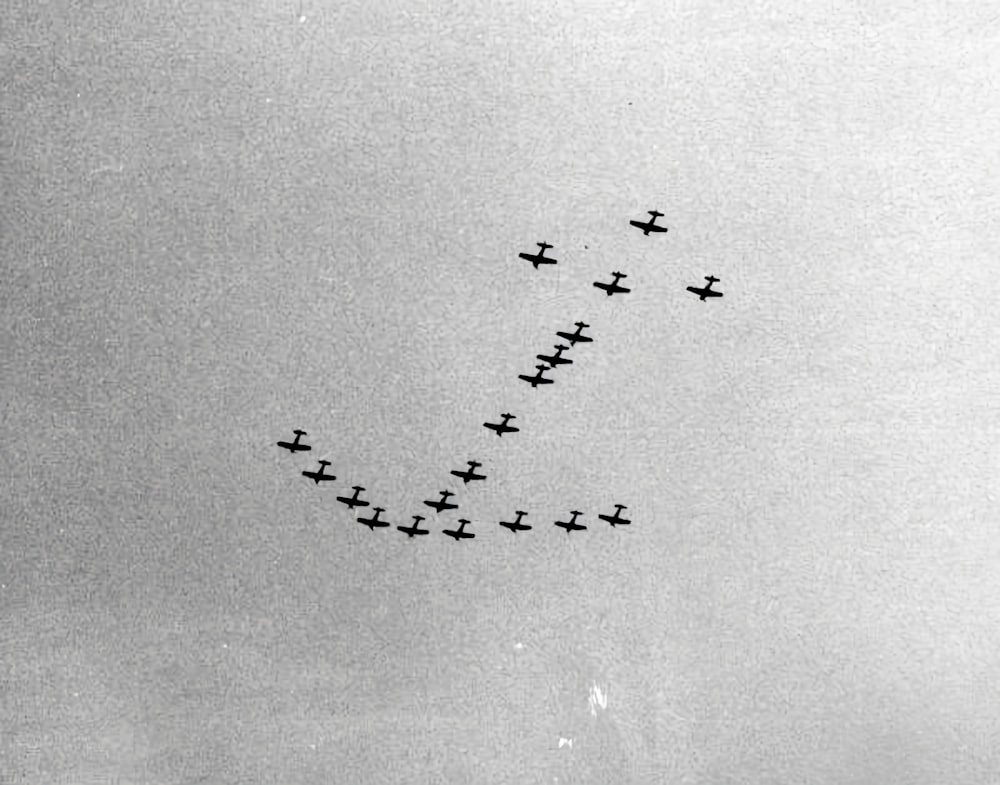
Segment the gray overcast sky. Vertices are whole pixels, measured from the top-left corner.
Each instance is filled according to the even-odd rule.
[[[346,4],[140,1],[12,5],[2,28],[0,377],[4,382],[0,567],[0,759],[6,783],[146,785],[209,783],[735,783],[980,785],[1000,778],[997,384],[998,34],[996,3],[512,2]],[[357,483],[395,525],[426,512],[432,535],[411,542],[393,529],[369,532],[333,498]],[[533,390],[516,380],[579,319],[596,341],[574,348],[552,386]],[[451,487],[478,538],[455,544],[421,501]],[[516,255],[545,240],[561,264],[535,271]],[[490,479],[463,489],[447,472],[477,458]],[[645,237],[626,223],[659,208],[670,233]],[[319,489],[298,474],[325,456],[339,480]],[[632,294],[607,299],[590,283],[626,271]],[[522,432],[498,440],[479,423],[513,411]],[[726,297],[703,304],[683,289],[712,274]],[[274,445],[303,427],[314,451],[294,457]],[[634,525],[613,531],[594,517],[623,502]],[[523,508],[536,529],[515,537],[495,524]],[[567,537],[551,523],[578,508],[590,529]]]

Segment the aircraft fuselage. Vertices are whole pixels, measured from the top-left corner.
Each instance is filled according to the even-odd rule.
[[[462,478],[464,483],[467,484],[471,481],[481,480],[485,480],[487,476],[477,474],[470,472],[452,471],[451,474],[457,477]]]
[[[687,290],[698,295],[701,301],[706,301],[707,298],[714,297],[720,297],[725,296],[721,293],[707,288],[701,289],[694,287],[687,287]]]
[[[390,522],[379,520],[379,514],[377,513],[371,518],[358,518],[358,522],[366,526],[374,532],[374,528],[381,527],[387,527],[391,525]]]
[[[592,342],[593,338],[587,336],[583,336],[579,330],[576,333],[572,334],[564,332],[557,332],[556,335],[568,341],[573,345],[577,343]]]
[[[457,504],[440,501],[433,502],[429,501],[424,501],[424,504],[434,509],[439,513],[448,509],[457,509],[458,505]]]
[[[336,480],[336,476],[327,474],[321,472],[303,471],[302,475],[312,480],[317,484],[323,481],[331,481]]]
[[[510,433],[519,431],[519,428],[510,426],[492,423],[484,423],[484,427],[488,428],[496,432],[501,438],[504,433]]]

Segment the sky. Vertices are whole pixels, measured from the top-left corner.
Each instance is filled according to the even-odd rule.
[[[999,14],[990,2],[513,3],[96,2],[14,3],[1,32],[0,377],[3,381],[0,542],[0,759],[6,783],[142,785],[368,783],[976,783],[1000,779],[997,383],[998,99]],[[431,535],[410,540],[392,528],[369,531],[335,498],[356,485],[395,527],[422,513]],[[595,341],[571,348],[545,388],[519,382],[578,320]],[[536,270],[517,255],[544,240],[559,263]],[[628,224],[658,209],[669,232],[645,236]],[[607,297],[591,284],[625,271],[631,293]],[[512,411],[521,432],[498,438],[481,424]],[[725,297],[703,302],[685,290],[712,274]],[[488,480],[463,487],[449,472],[479,460]],[[439,516],[421,503],[453,489],[459,510]],[[338,480],[318,487],[300,474],[325,459]],[[303,428],[313,450],[296,456],[275,445]],[[612,529],[595,517],[623,503],[632,525]],[[477,538],[456,543],[440,532],[463,516]],[[523,509],[534,529],[514,535],[496,524]],[[574,509],[588,529],[568,535],[552,525]]]

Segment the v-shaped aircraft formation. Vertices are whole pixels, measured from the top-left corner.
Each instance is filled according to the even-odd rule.
[[[458,509],[459,505],[448,500],[456,495],[453,491],[445,489],[439,492],[440,498],[435,500],[426,500],[422,503],[440,514]],[[370,517],[358,516],[357,521],[373,532],[377,529],[392,527],[392,523],[380,517],[386,508],[379,506],[374,506]],[[469,460],[466,469],[450,471],[452,475],[463,480],[463,484],[486,480],[487,476],[475,471],[483,465],[479,461]],[[334,498],[353,511],[357,507],[370,507],[370,502],[359,497],[366,488],[354,484],[351,496],[343,495]],[[476,534],[465,529],[473,523],[469,518],[459,518],[457,529],[443,529],[442,533],[456,541],[475,538]],[[521,521],[529,512],[522,510],[515,510],[515,521],[498,521],[498,525],[515,534],[533,530],[532,526]],[[413,523],[408,526],[399,525],[395,528],[410,538],[430,534],[430,530],[420,527],[420,522],[426,519],[422,515],[412,515]],[[336,481],[336,476],[324,472],[330,461],[320,460],[318,471],[302,471],[303,475],[318,484],[323,481]],[[554,526],[564,529],[567,533],[585,530],[589,527],[576,522],[582,512],[573,510],[569,521],[557,520],[553,522]],[[612,527],[628,524],[632,522],[621,517],[621,510],[628,508],[622,504],[616,504],[614,514],[598,514],[598,518],[608,522]],[[304,431],[293,431],[297,434],[306,435]],[[287,449],[285,442],[277,443]],[[503,415],[509,419],[514,415]]]
[[[562,330],[554,332],[561,342],[553,345],[554,352],[535,355],[543,364],[538,364],[534,375],[522,374],[518,377],[533,388],[553,384],[555,380],[545,375],[563,366],[572,365],[575,361],[563,355],[580,344],[594,343],[594,337],[583,332],[591,326],[583,321],[577,321],[573,332]],[[530,262],[537,271],[542,266],[558,264],[557,259],[544,255],[553,246],[546,242],[538,242],[538,253],[519,252],[518,257]],[[501,422],[483,422],[482,426],[500,437],[521,432],[521,428],[509,423],[518,417],[510,412],[500,414]],[[448,500],[456,495],[454,491],[446,489],[439,492],[440,499],[425,499],[422,503],[440,515],[459,509],[459,504]],[[624,272],[614,271],[610,282],[594,281],[593,286],[603,291],[606,296],[631,293],[631,289],[619,282],[629,276]],[[469,460],[465,469],[449,471],[451,475],[462,480],[464,488],[472,482],[487,480],[487,475],[475,471],[484,465],[476,460]],[[647,237],[652,233],[666,233],[669,228],[656,223],[663,213],[651,209],[649,221],[629,220],[630,225],[640,230]],[[629,508],[623,504],[614,504],[614,513],[599,513],[596,519],[608,523],[612,529],[632,524],[631,520],[622,517],[622,511]],[[568,534],[587,530],[588,526],[577,521],[585,513],[571,509],[569,520],[556,520],[551,523]],[[372,530],[392,527],[392,523],[380,517],[386,508],[374,506],[370,517],[358,516],[357,521]],[[311,480],[318,486],[322,483],[336,481],[336,475],[325,473],[331,461],[319,460],[319,469],[302,471],[302,475]],[[443,534],[457,541],[476,538],[476,534],[465,529],[473,524],[469,518],[459,518],[457,528],[441,530]],[[399,525],[394,527],[409,539],[430,534],[430,530],[419,526],[426,519],[421,515],[412,515],[413,523],[407,526]],[[686,289],[697,295],[701,301],[722,297],[723,293],[711,288],[720,279],[706,275],[707,285],[701,288],[691,286]],[[303,430],[294,430],[294,441],[278,441],[277,446],[292,453],[311,451],[312,445],[301,443],[301,437],[309,435]],[[516,534],[533,530],[532,526],[521,521],[529,512],[516,509],[514,521],[498,521],[498,525]],[[337,500],[353,511],[357,507],[368,507],[372,503],[359,497],[364,486],[354,485],[352,496],[336,496]]]

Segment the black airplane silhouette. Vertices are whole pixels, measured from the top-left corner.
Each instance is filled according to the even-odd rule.
[[[583,513],[576,511],[571,511],[571,520],[567,522],[561,521],[556,521],[554,525],[565,529],[568,535],[572,531],[588,529],[584,525],[575,523],[577,517]]]
[[[616,504],[616,509],[613,515],[598,514],[598,518],[607,522],[613,527],[617,525],[628,525],[632,522],[630,520],[621,518],[620,515],[622,509],[627,509],[626,505]]]
[[[311,446],[309,445],[300,444],[300,437],[308,434],[304,431],[300,430],[294,430],[295,438],[294,442],[287,442],[281,441],[277,442],[277,446],[288,450],[292,452],[303,451],[307,451],[311,450]]]
[[[551,384],[554,380],[543,377],[542,373],[547,370],[551,370],[551,366],[540,364],[535,367],[538,369],[538,373],[534,376],[520,375],[518,378],[528,382],[534,388],[542,384]]]
[[[387,527],[391,525],[389,522],[380,520],[379,517],[380,513],[384,511],[384,508],[378,507],[373,508],[374,515],[370,518],[358,517],[358,522],[367,526],[372,531],[377,527]]]
[[[628,293],[632,290],[619,285],[617,281],[628,276],[626,274],[619,272],[613,272],[611,273],[614,277],[614,281],[610,283],[594,282],[595,287],[605,290],[606,295],[610,296],[617,293]]]
[[[531,262],[536,270],[543,264],[557,264],[557,260],[550,258],[544,256],[545,250],[554,247],[544,242],[536,243],[541,250],[536,254],[520,253],[518,257]]]
[[[452,470],[450,473],[455,476],[463,479],[464,484],[474,480],[485,480],[487,475],[478,474],[474,473],[476,468],[482,466],[481,463],[474,461],[467,461],[469,468],[464,470]]]
[[[577,328],[576,332],[572,334],[565,332],[557,332],[556,335],[570,342],[574,347],[577,342],[592,342],[593,338],[582,335],[582,329],[590,326],[582,322],[576,322],[575,325]]]
[[[701,301],[705,301],[709,297],[724,297],[723,293],[711,289],[712,284],[720,280],[712,276],[705,276],[708,283],[705,287],[700,289],[695,287],[687,287],[687,291],[694,293],[699,295]]]
[[[303,471],[302,475],[313,480],[317,485],[322,481],[332,481],[337,479],[334,475],[324,473],[325,467],[330,465],[330,461],[320,460],[319,463],[319,471]]]
[[[668,231],[667,227],[656,225],[655,222],[657,217],[661,217],[664,215],[656,210],[647,212],[651,216],[652,216],[648,223],[644,223],[634,220],[629,221],[631,225],[642,230],[645,236],[648,236],[650,232],[666,232]]]
[[[337,496],[336,499],[352,509],[357,506],[368,506],[370,502],[358,499],[359,493],[365,489],[361,486],[353,486],[354,494],[352,497]]]
[[[565,364],[572,364],[573,360],[561,356],[563,351],[569,349],[564,345],[555,345],[554,348],[558,351],[553,355],[548,356],[540,354],[536,357],[541,360],[542,360],[550,365],[554,368],[558,365]]]
[[[500,526],[507,528],[514,533],[529,530],[533,527],[529,525],[520,523],[522,517],[528,513],[521,511],[515,511],[516,519],[514,522],[509,522],[503,521],[499,522]]]
[[[457,541],[461,539],[468,539],[475,538],[476,534],[464,531],[465,526],[471,522],[466,519],[459,519],[459,526],[458,530],[443,530],[444,534],[451,537]]]
[[[434,509],[439,513],[447,509],[457,509],[459,505],[447,502],[447,498],[454,495],[454,493],[447,490],[440,491],[441,496],[441,500],[435,501],[426,500],[422,503]]]
[[[410,527],[401,526],[397,526],[398,530],[406,533],[409,538],[419,535],[426,535],[430,533],[429,530],[419,528],[418,525],[420,521],[424,520],[423,516],[417,515],[413,515],[414,522]]]
[[[519,432],[520,429],[516,427],[508,425],[509,419],[515,419],[516,416],[508,413],[500,414],[503,419],[503,422],[498,424],[486,422],[483,423],[484,427],[493,430],[497,433],[498,437],[502,437],[504,433]]]

